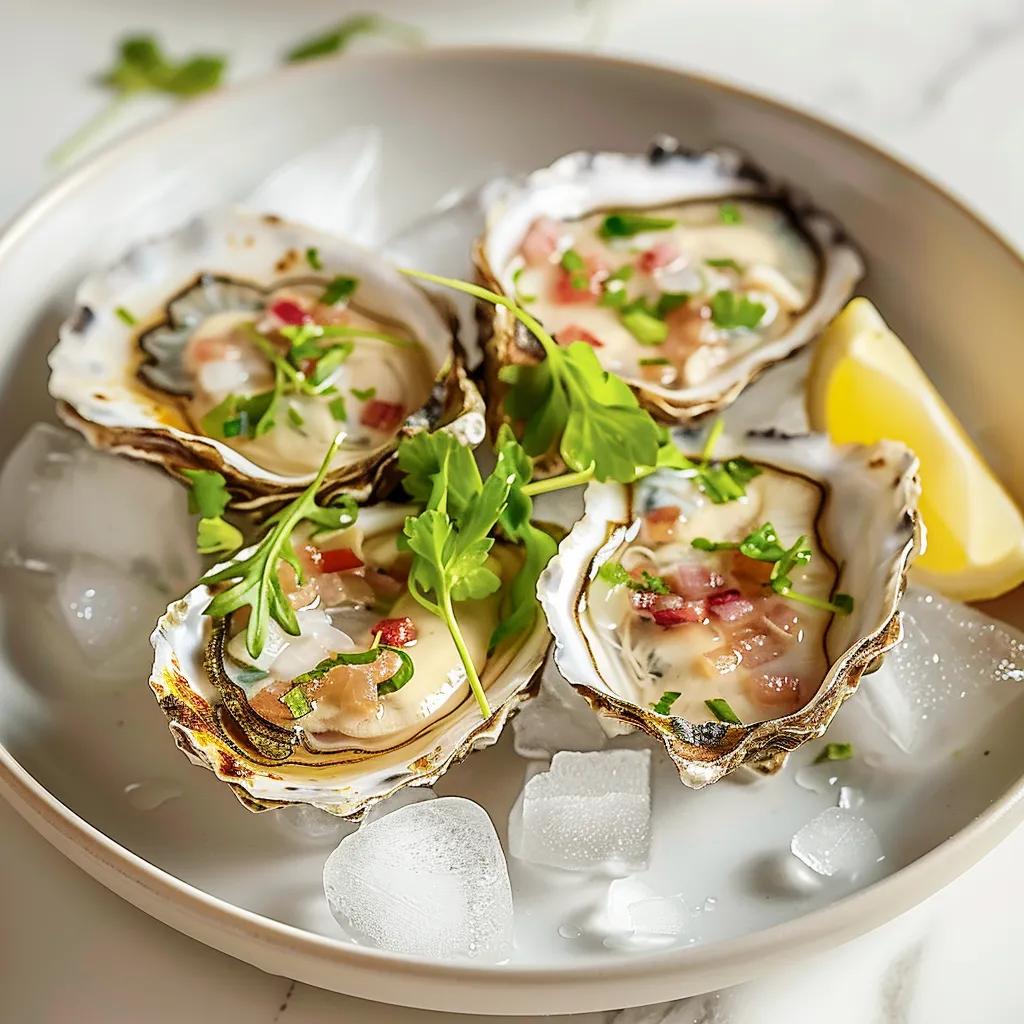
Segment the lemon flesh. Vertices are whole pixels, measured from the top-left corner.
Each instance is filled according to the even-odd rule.
[[[859,298],[852,300],[820,337],[808,381],[807,397],[808,413],[813,429],[826,432],[835,443],[872,443],[882,439],[900,440],[918,454],[922,489],[920,510],[927,532],[927,549],[914,563],[915,576],[924,584],[964,601],[995,597],[1024,582],[1024,523],[1021,513],[909,351],[885,323],[870,301]]]

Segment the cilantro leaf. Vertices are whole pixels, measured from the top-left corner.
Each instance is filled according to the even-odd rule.
[[[240,530],[217,514],[216,516],[204,517],[199,520],[197,526],[197,551],[202,554],[217,554],[235,551],[242,545],[244,538]]]
[[[634,303],[631,308],[627,307],[621,312],[620,319],[622,324],[633,336],[639,344],[646,346],[655,346],[663,344],[668,336],[668,326],[663,320],[640,305]]]
[[[449,431],[440,430],[433,433],[421,432],[403,440],[399,446],[398,463],[404,475],[403,486],[411,498],[423,504],[430,503],[436,479],[442,476],[447,492],[447,508],[456,517],[461,516],[472,498],[480,492],[482,480],[471,449],[464,445]]]
[[[728,290],[720,290],[709,300],[713,323],[724,329],[734,329],[738,328],[753,329],[760,323],[766,311],[764,304],[752,300],[745,296],[738,296],[735,292]]]
[[[411,46],[422,45],[423,35],[420,29],[376,14],[356,14],[327,30],[298,44],[287,53],[285,58],[287,62],[299,62],[340,53],[344,51],[352,40],[363,35],[377,35],[390,37],[401,43]]]
[[[742,223],[743,219],[741,210],[734,202],[725,202],[719,205],[719,219],[723,224],[734,225]]]
[[[635,577],[618,562],[608,561],[603,564],[599,570],[598,575],[601,579],[613,586],[625,585],[630,589],[638,592],[662,595],[669,594],[670,589],[664,578],[650,573],[646,570],[642,570],[639,579]]]
[[[182,473],[190,482],[188,501],[189,514],[198,514],[205,518],[221,516],[230,503],[230,495],[227,489],[225,477],[217,471],[197,469],[182,469]]]
[[[338,276],[331,280],[325,289],[320,299],[321,304],[331,306],[349,300],[355,292],[359,283],[358,279],[350,276]]]

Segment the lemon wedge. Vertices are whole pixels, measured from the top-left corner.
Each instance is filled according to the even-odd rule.
[[[901,440],[919,456],[922,491],[919,509],[927,531],[927,549],[914,563],[914,576],[921,582],[961,601],[992,598],[1024,583],[1024,521],[1019,510],[913,356],[866,298],[853,299],[820,337],[808,381],[807,398],[808,413],[813,429],[827,433],[836,443],[872,443],[882,439]]]

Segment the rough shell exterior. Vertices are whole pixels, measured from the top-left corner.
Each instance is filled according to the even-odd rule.
[[[206,768],[232,787],[239,800],[253,812],[293,803],[308,803],[345,818],[359,819],[370,806],[408,785],[431,785],[474,750],[493,744],[522,701],[528,699],[551,639],[540,615],[530,632],[500,648],[486,664],[482,679],[493,711],[484,721],[475,700],[469,695],[455,710],[394,747],[360,748],[354,739],[351,747],[327,752],[309,749],[295,733],[273,726],[254,714],[238,688],[220,671],[223,629],[203,614],[212,594],[202,584],[168,607],[151,636],[156,655],[149,685],[167,717],[175,742],[193,763]],[[359,519],[369,532],[377,521],[393,525],[396,512],[402,518],[409,508],[385,504],[364,508]]]
[[[862,260],[837,223],[733,151],[717,150],[695,153],[681,149],[675,141],[667,138],[656,143],[646,155],[576,152],[503,188],[495,186],[484,235],[476,242],[474,258],[480,283],[495,291],[512,297],[515,287],[502,275],[532,221],[541,215],[573,220],[602,209],[649,207],[688,200],[754,198],[778,204],[786,209],[820,255],[820,273],[815,298],[785,335],[757,347],[701,384],[677,389],[661,387],[642,380],[629,381],[642,404],[663,423],[684,423],[730,405],[762,372],[811,342],[846,303],[864,270]],[[479,310],[491,429],[500,425],[503,385],[497,377],[502,365],[537,362],[541,354],[539,346],[506,308],[485,306]]]
[[[630,487],[617,484],[591,484],[586,492],[586,512],[564,540],[539,583],[538,592],[555,640],[554,659],[563,675],[601,716],[644,731],[662,741],[685,784],[697,788],[718,780],[743,764],[770,772],[780,768],[788,751],[822,735],[842,704],[855,692],[863,673],[877,667],[880,659],[901,637],[899,607],[911,558],[924,541],[916,504],[919,492],[916,456],[903,446],[889,441],[870,446],[833,446],[823,437],[751,436],[731,453],[809,477],[823,486],[824,507],[820,523],[821,538],[841,570],[836,589],[852,594],[856,603],[850,616],[834,618],[827,635],[830,668],[816,695],[801,710],[774,720],[739,727],[716,722],[697,723],[657,713],[617,696],[598,668],[593,649],[594,638],[586,635],[584,621],[587,585],[634,520]]]
[[[261,289],[346,275],[359,277],[361,302],[369,309],[403,323],[422,341],[436,375],[428,403],[410,415],[391,444],[335,465],[322,492],[326,496],[344,491],[362,499],[386,493],[394,484],[396,447],[403,436],[444,425],[471,447],[479,443],[485,431],[483,402],[465,371],[456,339],[457,324],[451,311],[426,295],[381,258],[349,242],[268,216],[224,209],[198,218],[170,235],[140,244],[110,269],[86,279],[78,290],[76,310],[61,327],[59,343],[50,355],[50,390],[61,418],[96,446],[157,463],[175,476],[187,468],[215,469],[225,475],[236,508],[268,510],[303,491],[314,474],[289,476],[268,471],[218,439],[184,430],[158,392],[141,384],[140,373],[144,358],[138,339],[170,316],[168,306],[179,293],[209,275],[222,275]],[[315,247],[322,267],[314,275],[303,254]],[[123,322],[117,310],[126,309],[139,319],[137,326]]]

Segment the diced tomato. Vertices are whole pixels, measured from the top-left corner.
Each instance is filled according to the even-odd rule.
[[[375,636],[380,632],[380,643],[395,647],[404,647],[416,641],[417,637],[417,631],[416,626],[412,619],[407,617],[389,618],[381,620],[371,627],[370,632],[371,636]]]
[[[751,615],[754,611],[754,604],[743,596],[738,589],[730,589],[712,594],[707,599],[710,612],[717,618],[726,622],[737,622]]]
[[[363,562],[350,548],[338,548],[336,549],[322,550],[320,554],[320,572],[327,573],[346,572],[363,566]]]
[[[681,254],[677,246],[667,241],[662,241],[640,254],[636,262],[637,268],[643,273],[650,274],[671,264],[677,260]]]
[[[725,583],[725,579],[720,573],[704,564],[696,563],[682,563],[675,570],[674,577],[670,580],[676,593],[685,598],[694,599],[706,597],[722,588]]]
[[[654,508],[645,514],[642,526],[643,540],[648,543],[665,543],[670,541],[674,538],[676,530],[682,511],[678,506],[670,505]]]
[[[361,425],[382,431],[394,430],[401,424],[405,417],[405,411],[402,404],[373,399],[363,407],[361,418]]]
[[[605,261],[599,256],[592,255],[584,257],[584,269],[571,272],[560,266],[557,272],[553,288],[553,297],[556,302],[562,304],[580,304],[585,303],[594,304],[602,292],[602,282],[607,275],[608,267]]]
[[[527,233],[521,247],[522,254],[527,264],[535,265],[548,262],[558,247],[563,231],[562,226],[556,221],[547,217],[541,217],[534,221]]]
[[[270,309],[270,313],[285,324],[296,325],[312,321],[312,317],[299,305],[292,300],[282,299],[273,303]]]
[[[555,338],[560,345],[567,345],[580,340],[594,348],[602,348],[603,344],[595,335],[586,329],[576,324],[571,324],[557,331]]]

